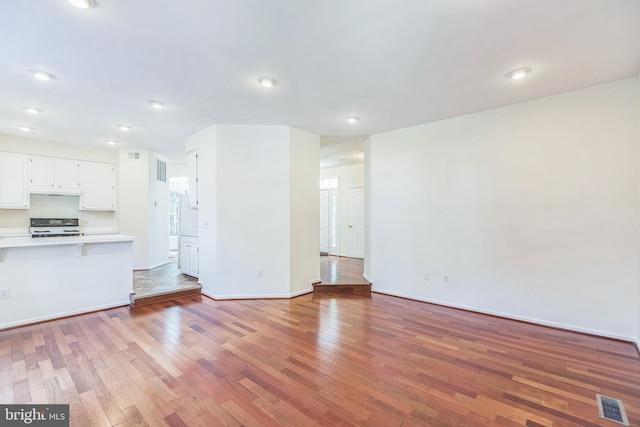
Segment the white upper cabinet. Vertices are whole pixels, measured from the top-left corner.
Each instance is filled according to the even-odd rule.
[[[197,151],[192,151],[187,153],[188,155],[189,167],[189,207],[196,210],[199,206],[198,193],[198,155]]]
[[[30,159],[30,181],[29,190],[32,193],[47,194],[80,194],[79,172],[80,162],[75,160],[49,157],[32,156]]]
[[[28,179],[28,158],[26,155],[0,152],[0,208],[7,209],[29,209]]]
[[[80,179],[82,191],[80,197],[80,201],[79,210],[106,211],[115,211],[115,166],[111,164],[96,163],[90,162],[80,162]]]

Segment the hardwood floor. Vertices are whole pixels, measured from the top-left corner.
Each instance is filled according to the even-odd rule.
[[[330,255],[329,256],[323,255],[320,262],[321,278],[323,284],[364,284],[368,283],[362,277],[364,270],[364,263],[363,259],[342,257]]]
[[[617,425],[599,418],[595,397],[596,392],[623,400],[631,425],[640,425],[640,358],[632,344],[563,331],[377,294],[365,297],[308,294],[289,300],[250,300],[220,301],[186,298],[139,308],[124,307],[0,332],[0,403],[70,403],[72,426],[404,426],[610,426]]]

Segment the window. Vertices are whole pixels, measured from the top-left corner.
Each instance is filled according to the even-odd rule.
[[[170,191],[169,209],[170,221],[170,236],[178,236],[179,207],[180,205],[180,193],[174,191]]]
[[[170,177],[169,179],[170,195],[169,204],[170,236],[178,236],[179,232],[180,199],[180,195],[188,193],[188,177]]]
[[[338,178],[324,178],[320,180],[320,189],[333,189],[338,187]]]

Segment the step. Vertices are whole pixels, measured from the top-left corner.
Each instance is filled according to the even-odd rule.
[[[321,283],[317,283],[313,285],[313,293],[338,293],[358,295],[369,296],[371,295],[371,284],[367,283],[349,284],[335,284]]]
[[[187,289],[183,288],[172,291],[168,291],[146,295],[136,295],[133,290],[130,294],[130,305],[135,308],[144,306],[160,302],[168,301],[179,298],[196,295],[201,295],[202,285],[196,285]]]

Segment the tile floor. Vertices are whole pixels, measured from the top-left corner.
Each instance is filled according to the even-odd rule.
[[[162,266],[149,270],[135,270],[133,276],[133,289],[138,297],[158,294],[189,289],[200,286],[197,283],[197,279],[183,274],[179,270],[176,260]]]

